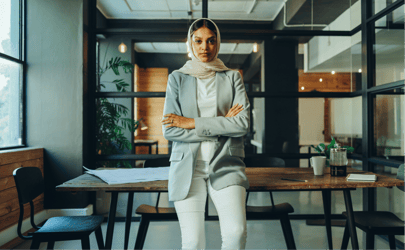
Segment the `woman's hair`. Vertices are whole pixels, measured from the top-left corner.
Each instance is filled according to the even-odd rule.
[[[194,23],[191,29],[191,34],[189,35],[193,36],[194,32],[200,28],[202,27],[206,27],[212,31],[213,33],[214,31],[215,36],[217,36],[217,32],[215,24],[213,23],[209,20],[205,19],[202,19]]]

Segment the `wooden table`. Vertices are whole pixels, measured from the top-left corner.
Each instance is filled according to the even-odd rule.
[[[250,183],[249,191],[322,191],[329,248],[332,250],[330,213],[331,191],[339,190],[343,191],[348,220],[349,228],[353,249],[358,249],[358,242],[354,220],[352,203],[350,191],[359,188],[389,187],[405,185],[403,181],[382,175],[377,175],[379,179],[375,182],[347,182],[345,177],[331,177],[327,168],[324,176],[314,176],[312,168],[257,168],[251,167],[245,169]],[[120,192],[146,192],[167,191],[167,181],[159,181],[136,183],[117,185],[109,185],[97,178],[87,174],[85,174],[66,182],[56,187],[56,191],[70,191],[74,192],[81,191],[97,191],[102,190],[112,192],[110,208],[107,226],[106,243],[105,248],[111,250],[118,194]],[[308,180],[308,182],[301,182],[280,180],[283,178],[290,178],[295,179]],[[366,173],[348,167],[348,173]],[[128,222],[132,218],[127,218]]]

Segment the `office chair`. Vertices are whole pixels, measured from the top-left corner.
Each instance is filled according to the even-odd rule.
[[[294,212],[293,207],[288,203],[283,203],[275,205],[272,193],[271,191],[269,192],[272,205],[270,206],[248,206],[247,204],[249,196],[249,192],[247,192],[246,201],[246,213],[247,219],[254,220],[273,219],[280,220],[283,232],[287,247],[287,249],[296,249],[290,222],[288,214]],[[262,157],[252,156],[250,157],[246,157],[244,161],[247,167],[285,167],[285,162],[283,159],[275,157]]]
[[[366,249],[374,249],[374,243],[375,235],[388,235],[389,241],[390,249],[396,249],[395,239],[395,235],[404,235],[404,222],[391,212],[381,211],[360,211],[358,212],[354,212],[354,217],[355,225],[366,233]],[[346,222],[342,244],[341,249],[347,249],[348,244],[350,236],[349,232],[348,223]],[[398,168],[397,179],[404,180],[404,163]],[[404,191],[404,186],[397,187],[402,191]],[[347,212],[343,212],[343,214],[347,219]]]
[[[136,214],[142,215],[141,216],[139,227],[135,244],[135,249],[142,249],[145,241],[146,236],[150,221],[171,220],[178,220],[177,215],[174,207],[170,207],[166,208],[162,207],[158,207],[161,192],[158,192],[157,200],[155,206],[152,206],[144,204],[140,205],[136,210]],[[144,168],[155,167],[159,167],[170,166],[169,157],[163,157],[165,158],[152,159],[146,160],[144,164]],[[126,225],[125,232],[125,236],[124,249],[128,249],[129,234],[130,228],[130,219]],[[127,214],[132,212],[133,196],[134,192],[130,192],[129,194]]]
[[[89,236],[93,231],[95,233],[99,249],[103,249],[104,245],[102,236],[101,225],[103,221],[103,216],[69,216],[55,217],[48,219],[42,227],[38,227],[34,222],[34,208],[33,199],[34,199],[44,192],[44,181],[41,170],[36,167],[22,167],[14,170],[13,174],[17,190],[20,210],[17,232],[20,238],[27,240],[32,238],[31,249],[38,249],[41,242],[48,242],[48,249],[53,249],[55,241],[77,240],[81,240],[82,248],[85,249],[90,249],[90,241]],[[28,236],[24,236],[21,231],[24,213],[24,204],[28,203],[30,203],[31,212],[30,215],[30,220],[32,227],[38,230]]]

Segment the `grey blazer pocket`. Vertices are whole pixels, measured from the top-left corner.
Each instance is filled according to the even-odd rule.
[[[245,152],[243,147],[233,147],[229,146],[229,151],[231,156],[243,157],[244,159],[245,155]]]
[[[170,162],[181,161],[183,159],[184,153],[182,152],[172,152],[169,160]]]

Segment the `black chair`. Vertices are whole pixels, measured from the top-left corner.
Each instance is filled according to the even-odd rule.
[[[139,227],[135,244],[135,249],[143,249],[143,247],[145,240],[150,221],[171,220],[178,220],[176,212],[174,207],[167,207],[169,208],[162,207],[158,207],[161,192],[158,192],[157,200],[155,206],[152,206],[144,204],[140,205],[136,210],[136,214],[142,215],[141,216]],[[163,157],[165,158],[152,159],[146,160],[144,164],[144,168],[157,167],[170,166],[169,157]],[[124,249],[128,248],[129,233],[130,227],[130,219],[125,230],[125,238]],[[128,204],[127,215],[132,213],[133,195],[132,191],[129,195]]]
[[[374,249],[374,243],[375,235],[388,235],[389,241],[390,249],[396,249],[395,235],[404,235],[404,222],[400,219],[394,214],[390,212],[382,211],[361,211],[357,212],[354,212],[354,217],[355,225],[366,233],[366,249]],[[348,244],[350,236],[349,230],[348,223],[346,223],[341,249],[347,249]],[[404,163],[398,169],[397,178],[404,181]],[[404,186],[400,186],[399,189],[404,191]],[[343,214],[347,219],[347,212],[343,212]]]
[[[288,214],[294,212],[293,207],[288,203],[283,203],[275,205],[272,193],[271,191],[269,192],[272,206],[248,206],[247,204],[249,196],[249,192],[247,192],[246,203],[246,215],[248,220],[280,220],[281,225],[286,243],[288,249],[296,249],[295,243]],[[275,157],[265,157],[253,156],[251,157],[246,157],[244,161],[247,167],[285,167],[285,162],[283,159]]]
[[[34,199],[44,192],[44,181],[41,170],[36,167],[20,167],[22,168],[15,169],[13,173],[18,195],[20,210],[17,232],[20,238],[27,240],[28,239],[32,239],[31,249],[38,249],[41,242],[48,242],[48,249],[53,249],[55,241],[77,240],[81,240],[83,250],[84,249],[90,249],[90,241],[89,236],[93,231],[95,233],[99,249],[103,249],[104,247],[101,226],[103,220],[103,216],[69,216],[55,217],[48,219],[42,227],[38,227],[34,222],[34,208],[33,199]],[[28,203],[30,203],[31,212],[30,217],[30,221],[33,228],[38,229],[34,233],[30,233],[29,236],[24,236],[21,231],[24,213],[24,204]]]

